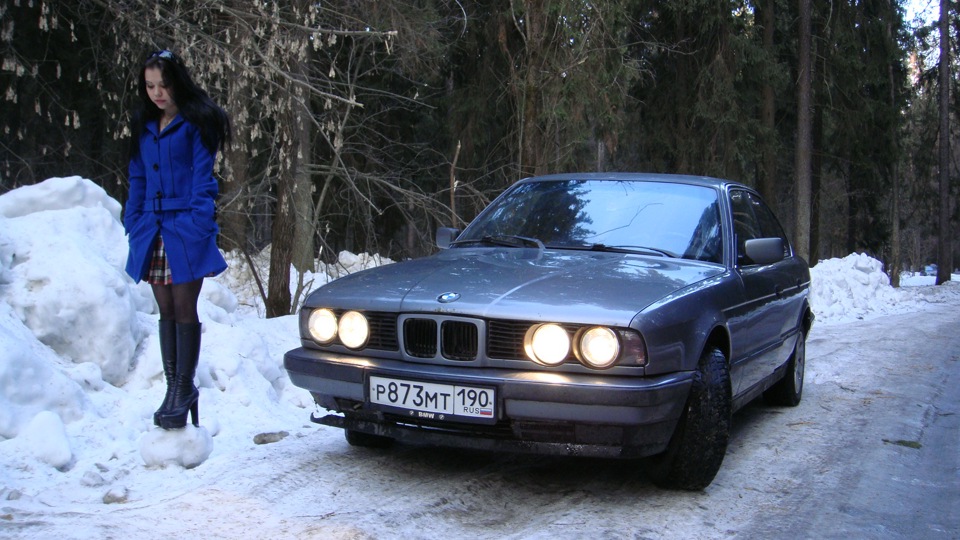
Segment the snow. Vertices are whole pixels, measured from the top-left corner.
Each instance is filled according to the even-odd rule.
[[[891,287],[889,278],[883,271],[882,263],[864,254],[852,254],[840,259],[821,260],[811,270],[811,301],[818,323],[838,323],[871,318],[883,315],[921,311],[926,304],[944,302],[958,290],[954,281],[960,280],[960,276],[954,274],[950,284],[945,287],[929,287],[935,284],[935,276],[925,276],[910,274],[901,274],[901,289]]]
[[[299,345],[296,316],[262,320],[263,307],[250,269],[237,255],[227,254],[231,268],[218,278],[205,280],[198,309],[204,325],[201,359],[198,370],[203,426],[170,433],[152,427],[152,413],[165,392],[156,330],[158,317],[150,288],[146,283],[135,284],[123,271],[128,247],[120,219],[121,205],[100,187],[81,177],[53,178],[36,185],[19,188],[0,197],[0,459],[6,469],[32,468],[39,463],[68,473],[106,459],[140,459],[146,469],[174,465],[190,468],[201,464],[215,450],[229,455],[231,446],[254,436],[241,433],[212,442],[223,424],[239,426],[301,425],[313,403],[308,393],[291,385],[282,368],[282,352]],[[390,259],[344,253],[338,263],[306,276],[307,289],[367,266],[391,263]],[[0,500],[5,490],[16,489],[21,493],[44,490],[32,479],[23,479],[32,489],[13,488],[0,482]],[[269,253],[260,254],[253,262],[261,273],[268,265]]]
[[[68,509],[80,506],[89,515],[110,504],[148,504],[154,494],[212,486],[220,475],[203,473],[262,466],[271,456],[270,446],[292,436],[317,456],[300,456],[301,461],[323,460],[331,446],[346,445],[339,430],[315,428],[308,420],[315,407],[309,393],[292,385],[282,367],[282,353],[299,345],[297,315],[265,320],[253,274],[245,259],[228,252],[229,271],[204,283],[199,308],[203,331],[198,380],[200,391],[200,426],[168,431],[153,427],[152,416],[165,391],[157,335],[157,313],[148,284],[134,284],[124,272],[127,245],[120,219],[121,205],[88,179],[70,176],[20,188],[0,196],[0,509],[9,504],[21,509]],[[880,262],[861,253],[819,262],[812,270],[811,302],[819,325],[835,325],[892,314],[920,312],[935,304],[960,304],[960,289],[955,282],[935,288],[932,277],[904,274],[901,289],[892,289]],[[303,276],[305,291],[358,269],[393,262],[376,256],[341,253],[339,262]],[[212,521],[234,520],[228,507],[205,509]],[[269,252],[254,257],[253,264],[265,284]],[[274,460],[275,478],[289,474],[295,464],[280,458]],[[830,378],[842,368],[834,366],[818,374],[814,365],[811,376]],[[101,530],[75,530],[75,537],[100,537]],[[322,438],[323,451],[316,451],[316,438]],[[292,289],[297,289],[297,275],[292,272]],[[230,481],[247,482],[241,474]]]

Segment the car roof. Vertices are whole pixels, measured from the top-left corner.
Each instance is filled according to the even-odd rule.
[[[655,173],[621,172],[590,172],[586,173],[568,173],[554,174],[525,178],[521,182],[557,181],[564,180],[625,181],[648,182],[663,182],[687,184],[722,189],[732,186],[743,187],[748,187],[741,183],[723,179],[705,176]]]

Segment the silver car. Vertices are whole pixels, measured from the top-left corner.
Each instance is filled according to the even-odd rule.
[[[311,417],[316,423],[343,428],[351,445],[383,447],[395,442],[565,455],[648,459],[650,477],[660,486],[696,490],[709,486],[724,460],[732,412],[762,394],[775,404],[798,405],[802,396],[806,336],[813,321],[808,298],[810,280],[807,262],[795,255],[778,221],[752,188],[721,179],[673,175],[592,173],[553,175],[521,180],[495,199],[465,230],[439,229],[438,254],[348,275],[311,292],[300,312],[301,347],[288,352],[283,360],[293,384],[309,390],[326,415]]]

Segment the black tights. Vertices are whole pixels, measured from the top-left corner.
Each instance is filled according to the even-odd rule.
[[[204,278],[201,278],[191,282],[171,285],[152,285],[154,295],[159,308],[161,320],[173,320],[177,323],[199,323],[197,308],[198,300]]]

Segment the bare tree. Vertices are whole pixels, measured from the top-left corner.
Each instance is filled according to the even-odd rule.
[[[394,32],[374,30],[360,16],[334,11],[331,7],[301,0],[286,3],[199,0],[159,3],[145,1],[87,0],[112,17],[114,64],[127,71],[128,87],[134,88],[133,74],[139,61],[150,49],[175,48],[192,68],[200,83],[223,104],[234,119],[235,145],[225,153],[221,170],[224,197],[220,204],[226,248],[239,248],[246,253],[271,242],[271,262],[265,301],[268,317],[289,314],[303,289],[301,280],[296,298],[290,296],[290,264],[301,274],[313,270],[315,229],[315,156],[329,153],[314,146],[314,134],[338,129],[328,120],[338,108],[358,109],[357,92],[340,84],[327,56],[315,53],[346,39],[370,51],[394,37]],[[335,143],[335,139],[320,137],[318,141]]]

